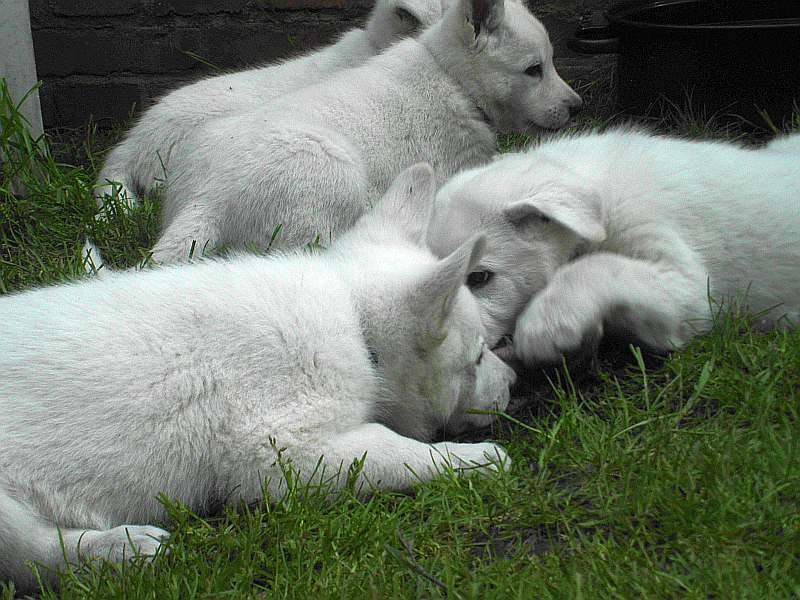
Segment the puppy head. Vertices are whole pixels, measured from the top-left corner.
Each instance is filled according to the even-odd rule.
[[[571,112],[577,110],[582,104],[580,97],[560,78],[553,64],[553,51],[546,29],[528,10],[523,4],[513,0],[453,0],[437,36],[426,36],[425,41],[452,77],[456,78],[499,133],[522,132],[537,128],[558,129],[568,122]]]
[[[450,434],[489,423],[493,416],[468,414],[469,409],[504,409],[509,399],[509,387],[515,378],[514,372],[488,349],[477,303],[464,285],[467,274],[477,269],[485,248],[485,239],[479,234],[466,239],[443,258],[438,260],[425,245],[424,241],[432,212],[435,184],[432,170],[426,165],[415,165],[398,176],[383,198],[351,231],[349,242],[342,240],[357,275],[355,285],[367,343],[382,374],[387,401],[380,411],[379,418],[399,433],[428,441],[440,429]]]
[[[486,331],[485,341],[493,348],[505,334],[513,333],[516,319],[534,295],[546,286],[555,271],[583,248],[600,242],[606,237],[597,206],[588,190],[569,184],[573,177],[559,175],[559,169],[554,166],[549,171],[541,166],[537,167],[531,153],[505,156],[487,166],[461,173],[445,184],[437,195],[436,206],[426,237],[429,247],[439,256],[447,255],[477,230],[485,231],[486,250],[467,277],[467,286],[476,298]]]
[[[402,38],[416,35],[440,19],[444,9],[444,0],[377,0],[366,26],[367,36],[373,46],[380,51]]]

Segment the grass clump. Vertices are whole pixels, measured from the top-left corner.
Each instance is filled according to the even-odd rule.
[[[747,317],[730,310],[709,333],[665,359],[649,356],[634,348],[620,350],[618,359],[587,370],[574,367],[530,375],[531,389],[510,418],[502,418],[488,435],[505,445],[513,461],[510,472],[469,479],[448,472],[409,495],[381,492],[364,501],[347,490],[331,501],[326,490],[309,491],[293,486],[285,497],[201,517],[166,497],[171,535],[164,553],[151,563],[136,560],[122,565],[98,562],[64,572],[59,590],[44,589],[41,597],[88,598],[286,597],[291,598],[523,598],[688,597],[786,598],[800,596],[800,428],[798,414],[800,370],[800,331],[759,333]],[[57,162],[46,138],[33,139],[4,86],[0,90],[2,173],[0,188],[0,293],[83,276],[81,249],[86,235],[95,240],[114,267],[137,265],[153,240],[157,204],[149,201],[127,213],[111,197],[107,220],[95,220],[94,170]],[[683,135],[717,137],[713,122],[666,114],[662,128]],[[620,121],[610,115],[586,114],[579,128],[606,127]],[[13,598],[13,589],[0,583],[0,598]],[[517,137],[509,147],[525,142]]]
[[[153,238],[157,224],[157,205],[149,200],[129,211],[121,211],[122,203],[118,193],[106,199],[108,219],[95,220],[98,207],[93,196],[94,174],[91,170],[69,165],[56,160],[46,136],[35,138],[30,134],[27,122],[9,93],[5,80],[0,79],[0,239],[0,292],[5,293],[26,287],[74,278],[84,274],[82,248],[87,236],[99,245],[107,261],[116,268],[136,265],[143,257]],[[86,148],[90,155],[94,153],[93,148]]]

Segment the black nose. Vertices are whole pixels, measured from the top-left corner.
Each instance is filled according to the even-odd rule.
[[[570,103],[568,107],[569,113],[572,118],[574,116],[582,110],[583,104],[582,100],[579,96],[576,101]]]

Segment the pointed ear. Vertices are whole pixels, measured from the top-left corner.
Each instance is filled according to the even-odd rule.
[[[464,285],[468,274],[476,268],[485,251],[486,241],[483,234],[477,234],[468,240],[448,256],[435,264],[424,277],[420,279],[411,293],[414,311],[420,318],[424,337],[434,344],[443,339],[447,334],[445,323],[452,310],[460,288]],[[424,342],[423,347],[428,347]]]
[[[403,171],[397,176],[381,199],[373,208],[368,218],[383,231],[389,233],[394,237],[401,236],[417,245],[424,246],[424,239],[432,214],[436,189],[434,173],[432,167],[425,163],[418,163]]]
[[[581,201],[579,197],[570,193],[554,195],[549,194],[525,199],[511,203],[504,210],[504,214],[513,224],[519,224],[528,219],[553,220],[569,230],[577,236],[592,243],[599,243],[605,240],[607,235],[597,208],[589,203]]]
[[[489,35],[502,23],[504,16],[504,0],[461,0],[466,18],[467,24],[467,29],[471,29],[473,42],[475,49],[479,52],[484,48],[488,40]]]

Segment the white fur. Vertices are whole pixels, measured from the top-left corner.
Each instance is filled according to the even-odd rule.
[[[293,59],[270,65],[204,79],[171,92],[144,113],[122,141],[110,153],[98,178],[97,196],[98,204],[102,205],[104,195],[113,193],[112,181],[121,186],[120,195],[131,201],[137,196],[149,193],[164,179],[172,163],[190,149],[185,144],[186,137],[206,122],[225,116],[254,110],[298,89],[322,81],[343,70],[359,65],[399,39],[418,32],[441,18],[442,8],[439,0],[377,0],[365,29],[353,29],[342,36],[335,44]]]
[[[268,258],[251,256],[138,272],[115,272],[76,284],[56,286],[0,298],[0,318],[6,323],[0,346],[0,577],[12,579],[25,591],[34,585],[25,561],[36,561],[51,571],[63,565],[58,529],[62,534],[68,561],[98,556],[118,560],[135,552],[151,556],[168,533],[148,525],[166,518],[156,494],[179,499],[201,515],[224,504],[260,500],[264,481],[273,500],[286,491],[277,448],[304,480],[331,478],[334,489],[345,483],[334,475],[365,456],[359,485],[363,494],[371,488],[407,489],[418,479],[429,480],[445,465],[479,471],[509,464],[502,448],[490,443],[429,443],[436,431],[454,432],[490,423],[492,417],[466,413],[467,409],[505,409],[514,373],[486,347],[477,306],[462,281],[481,256],[484,240],[475,236],[445,260],[436,260],[422,241],[434,198],[433,173],[420,164],[403,173],[373,212],[328,252],[301,252]],[[316,468],[323,456],[324,474]]]
[[[800,135],[786,137],[762,150],[745,149],[729,143],[664,138],[628,130],[616,130],[608,133],[567,137],[544,143],[528,152],[506,155],[486,167],[458,174],[440,190],[428,242],[436,253],[446,253],[477,230],[486,230],[488,249],[471,281],[479,283],[482,270],[495,273],[487,284],[473,286],[491,344],[513,331],[515,352],[526,362],[550,361],[601,334],[606,326],[623,331],[656,350],[672,350],[709,327],[717,303],[742,300],[768,324],[799,322],[800,305]]]
[[[442,181],[460,169],[484,163],[496,151],[496,132],[521,131],[533,126],[556,128],[568,121],[570,108],[580,104],[580,98],[558,76],[552,64],[552,50],[545,28],[519,3],[500,0],[455,0],[442,19],[417,38],[399,42],[364,65],[284,97],[264,109],[209,121],[186,140],[187,151],[174,163],[163,195],[164,229],[152,252],[157,263],[187,259],[194,241],[198,250],[219,244],[240,248],[248,243],[267,244],[278,226],[283,226],[272,247],[293,247],[308,243],[319,235],[325,243],[348,227],[377,200],[398,172],[417,161],[431,162]],[[480,19],[472,14],[472,2],[491,7]],[[526,67],[542,64],[542,76],[525,74]]]
[[[787,134],[776,137],[764,148],[774,151],[793,153],[796,157],[800,158],[800,134]]]

